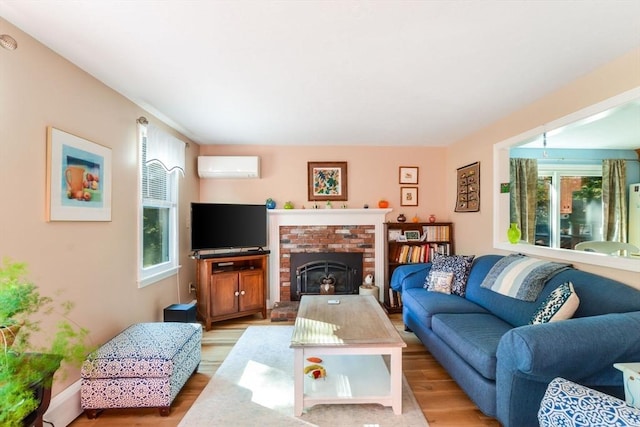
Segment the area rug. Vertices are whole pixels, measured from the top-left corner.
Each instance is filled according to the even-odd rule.
[[[429,427],[427,422],[403,375],[403,414],[394,415],[392,408],[374,404],[362,404],[318,405],[308,408],[300,418],[293,415],[293,350],[289,348],[293,325],[278,326],[251,326],[245,331],[203,391],[181,421],[178,427],[205,426],[241,426],[286,427],[291,426],[394,427],[398,426]]]

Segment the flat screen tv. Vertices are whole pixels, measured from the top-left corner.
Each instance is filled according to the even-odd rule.
[[[191,203],[191,247],[193,251],[226,249],[267,248],[267,213],[265,205],[208,203],[195,203]]]

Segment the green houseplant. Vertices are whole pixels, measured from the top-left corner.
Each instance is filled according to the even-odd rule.
[[[89,330],[79,327],[69,320],[67,316],[73,305],[66,301],[57,305],[51,297],[41,295],[37,286],[26,278],[26,264],[4,259],[0,268],[0,426],[22,426],[24,421],[40,404],[39,397],[34,393],[35,387],[43,387],[43,373],[48,372],[52,374],[57,370],[61,362],[66,362],[79,365],[92,349],[85,344]],[[55,313],[60,317],[55,333],[37,344],[33,334],[40,331],[41,323]]]

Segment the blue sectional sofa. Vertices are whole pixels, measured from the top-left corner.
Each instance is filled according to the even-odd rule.
[[[497,418],[505,427],[519,427],[538,426],[537,413],[548,385],[555,377],[561,377],[624,399],[621,373],[613,367],[614,362],[640,362],[640,291],[620,282],[572,268],[566,269],[550,277],[535,301],[529,302],[503,295],[480,285],[491,269],[501,259],[502,255],[483,255],[475,258],[469,270],[465,296],[429,291],[423,286],[432,264],[409,264],[395,269],[390,286],[401,293],[405,326],[414,332],[428,350],[486,415]],[[572,319],[533,325],[528,324],[533,315],[554,289],[570,280],[580,301]]]

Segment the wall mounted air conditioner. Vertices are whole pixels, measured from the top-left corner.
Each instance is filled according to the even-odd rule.
[[[260,178],[260,164],[258,156],[198,156],[198,174],[200,178]]]

